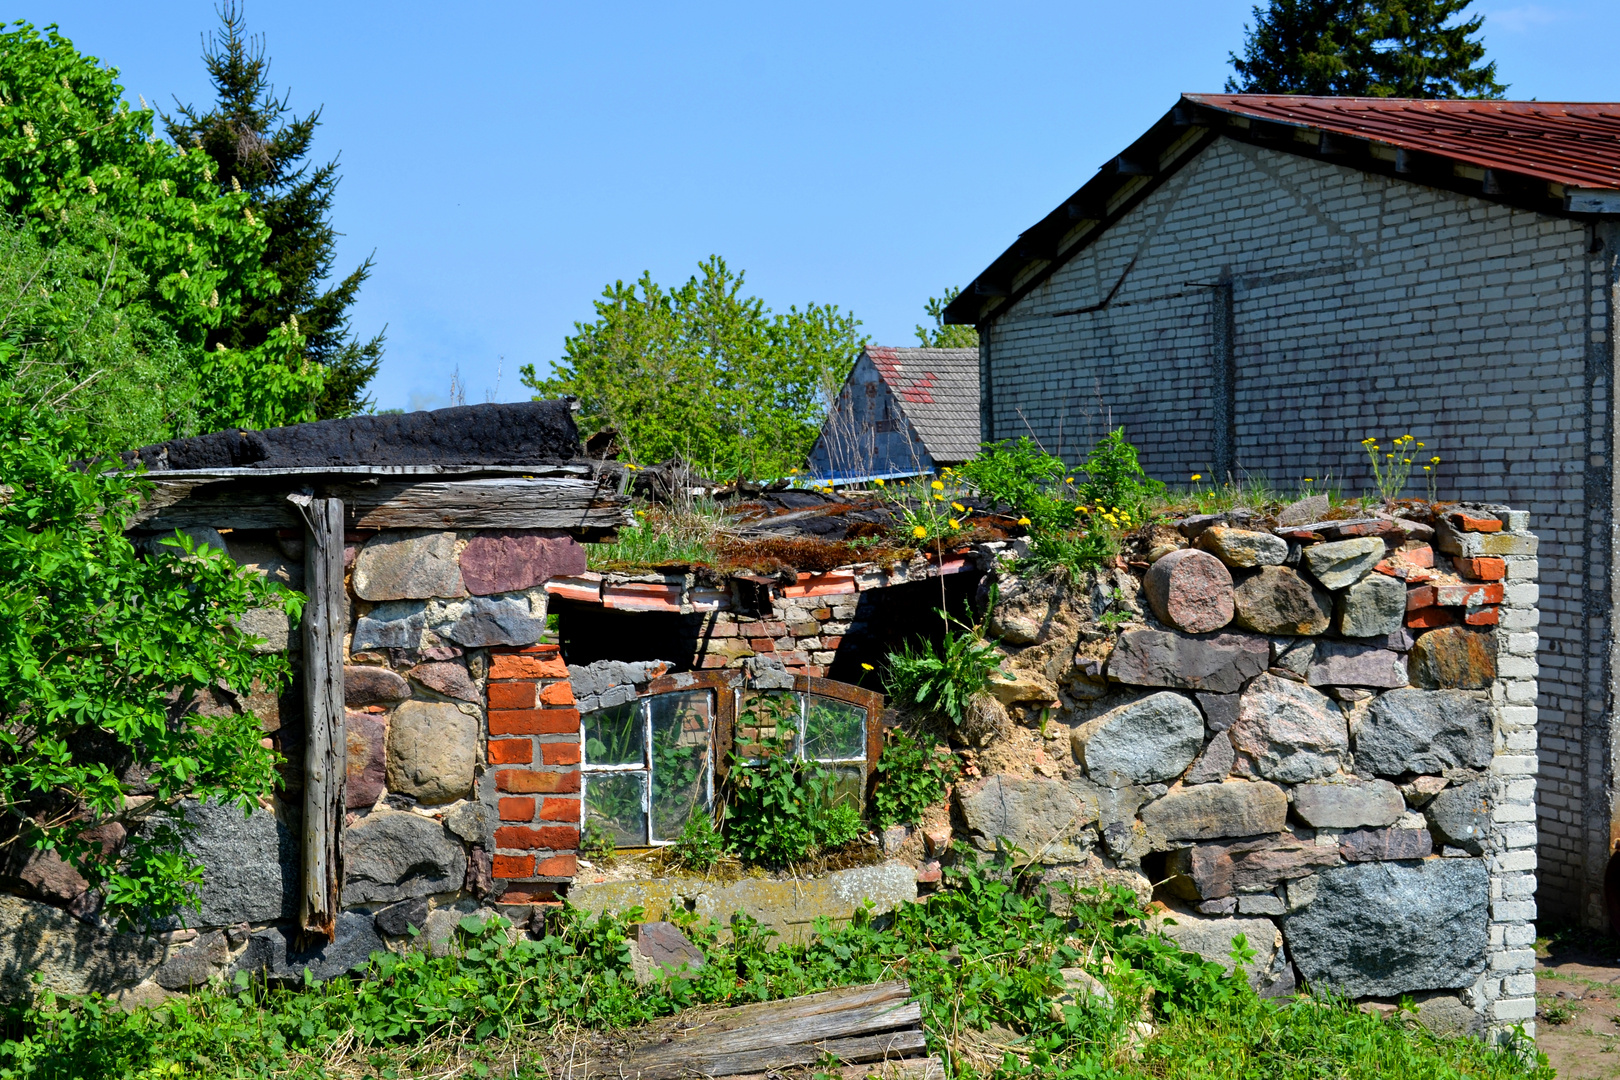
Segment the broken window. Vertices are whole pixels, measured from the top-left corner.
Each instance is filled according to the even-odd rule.
[[[716,787],[734,745],[746,760],[759,741],[783,739],[797,757],[817,762],[839,774],[839,792],[862,806],[880,735],[881,696],[857,687],[820,679],[800,678],[801,690],[760,692],[733,689],[719,672],[687,677],[685,687],[652,692],[633,701],[583,714],[583,799],[586,831],[611,839],[616,847],[658,846],[677,840],[692,812],[713,812]]]
[[[584,715],[584,802],[588,828],[613,839],[616,846],[645,846],[673,842],[694,810],[712,811],[715,689],[703,689],[653,695]]]

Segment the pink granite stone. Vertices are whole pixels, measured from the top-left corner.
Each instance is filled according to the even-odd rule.
[[[541,584],[550,578],[584,573],[586,569],[585,549],[569,535],[552,530],[504,530],[480,532],[469,539],[460,556],[462,577],[467,589],[474,595],[488,595],[525,590]]]
[[[385,748],[386,726],[367,713],[351,710],[345,711],[346,759],[346,779],[345,798],[346,806],[351,809],[370,808],[385,789]]]

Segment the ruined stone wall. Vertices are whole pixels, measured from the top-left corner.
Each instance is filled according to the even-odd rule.
[[[1360,439],[1412,433],[1443,459],[1437,473],[1441,499],[1501,500],[1532,513],[1541,539],[1542,645],[1538,659],[1541,718],[1539,829],[1543,905],[1562,918],[1602,924],[1602,882],[1610,847],[1609,687],[1603,658],[1610,629],[1609,526],[1613,485],[1609,424],[1616,249],[1613,232],[1245,144],[1218,139],[1105,235],[981,331],[986,439],[1033,435],[1072,460],[1109,426],[1124,425],[1149,472],[1172,482],[1217,475],[1228,430],[1235,471],[1292,491],[1307,476],[1357,495],[1372,490]],[[1230,418],[1220,408],[1223,367],[1233,379]]]
[[[1334,989],[1362,999],[1418,998],[1425,1023],[1440,1030],[1500,1034],[1534,1017],[1536,539],[1524,514],[1498,506],[1461,509],[1434,526],[1392,518],[1319,522],[1325,498],[1300,507],[1291,526],[1268,529],[1244,513],[1183,521],[1178,536],[1162,530],[1135,574],[1110,570],[1097,590],[1007,579],[991,627],[1003,636],[1014,681],[994,689],[1018,722],[982,737],[970,763],[980,778],[957,789],[960,825],[983,848],[1012,843],[1045,866],[1049,882],[1160,884],[1155,894],[1177,921],[1166,933],[1215,962],[1226,962],[1236,933],[1258,952],[1250,977],[1265,994]],[[1129,620],[1112,628],[1098,618],[1105,609]]]

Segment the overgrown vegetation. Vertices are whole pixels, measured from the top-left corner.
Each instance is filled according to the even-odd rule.
[[[943,643],[937,645],[929,638],[902,644],[901,649],[888,655],[885,674],[886,690],[891,700],[946,717],[954,724],[960,724],[974,695],[983,692],[997,674],[1002,657],[993,642],[984,636],[982,623],[970,624],[951,618],[942,610],[938,613],[948,626]],[[993,597],[986,610],[995,606]]]
[[[6,112],[0,131],[0,304],[5,307],[4,338],[15,347],[0,370],[0,381],[41,406],[87,415],[98,447],[115,448],[233,426],[266,427],[317,418],[327,370],[307,355],[308,330],[288,315],[248,339],[224,341],[219,332],[272,301],[283,285],[267,256],[272,229],[250,194],[226,184],[216,161],[198,145],[175,145],[154,136],[152,109],[125,101],[116,70],[82,54],[52,27],[42,34],[24,22],[0,34],[0,97]]]
[[[949,785],[961,771],[954,755],[925,734],[915,738],[902,729],[893,729],[887,733],[882,753],[874,768],[877,775],[872,804],[873,823],[880,829],[893,825],[916,825],[928,809],[939,804],[945,799]]]
[[[737,749],[731,754],[724,836],[730,849],[744,861],[767,866],[782,866],[798,863],[851,842],[865,832],[860,795],[840,790],[840,777],[835,769],[799,757],[795,697],[760,694],[749,700],[737,719]]]
[[[587,544],[587,562],[593,570],[618,565],[642,566],[715,564],[724,541],[725,515],[710,499],[689,499],[673,505],[650,504],[635,511],[636,524],[619,530],[616,544]]]
[[[296,618],[302,597],[235,565],[223,552],[178,536],[143,557],[124,533],[149,485],[130,472],[75,469],[69,462],[89,442],[80,417],[41,415],[9,395],[0,399],[0,573],[0,847],[0,853],[25,848],[54,849],[106,893],[110,914],[131,921],[191,902],[202,875],[195,860],[177,851],[176,825],[164,812],[189,795],[250,805],[274,787],[276,754],[260,746],[259,720],[249,712],[202,716],[193,711],[195,698],[219,688],[246,695],[251,689],[280,690],[290,675],[284,655],[255,655],[252,640],[233,624],[252,608],[271,608]],[[118,825],[130,835],[121,852],[107,855],[87,831]]]
[[[902,905],[882,930],[864,916],[838,928],[820,920],[805,944],[779,943],[747,916],[736,916],[726,934],[686,913],[675,913],[707,959],[692,979],[665,979],[638,988],[630,974],[628,929],[640,912],[591,917],[568,907],[556,915],[543,938],[509,943],[505,920],[463,919],[454,955],[434,959],[424,951],[376,956],[368,979],[341,978],[302,990],[218,987],[130,1014],[100,999],[68,1000],[47,994],[12,1019],[0,1051],[0,1076],[8,1080],[194,1080],[243,1077],[349,1077],[506,1076],[529,1080],[551,1075],[571,1046],[584,1049],[586,1032],[620,1029],[698,1005],[740,1004],[895,978],[908,979],[921,1006],[930,1051],[943,1057],[951,1077],[1166,1078],[1396,1078],[1400,1080],[1552,1080],[1544,1058],[1523,1059],[1472,1040],[1440,1040],[1405,1022],[1387,1022],[1336,1000],[1261,1000],[1244,980],[1153,933],[1147,915],[1126,891],[1088,894],[1068,919],[1050,914],[1042,891],[1016,875],[1009,855],[996,865],[965,864],[947,871],[947,888],[926,903]],[[1112,1001],[1085,995],[1057,1004],[1065,967],[1082,967],[1106,985]],[[1146,1039],[1135,1026],[1145,1019],[1158,1030]]]
[[[1110,432],[1093,447],[1086,460],[1073,470],[1028,437],[985,445],[977,457],[961,466],[959,474],[985,500],[1012,508],[1030,537],[1029,565],[1036,570],[1062,569],[1074,575],[1102,564],[1116,553],[1118,534],[1144,522],[1144,506],[1164,493],[1166,485],[1146,475],[1122,428]]]

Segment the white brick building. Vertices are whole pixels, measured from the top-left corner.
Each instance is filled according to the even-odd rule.
[[[1360,439],[1412,433],[1440,457],[1439,497],[1500,502],[1530,511],[1540,541],[1539,756],[1539,896],[1543,914],[1596,926],[1620,911],[1616,769],[1620,761],[1613,652],[1616,471],[1613,397],[1620,242],[1620,105],[1188,96],[1132,146],[1014,244],[952,304],[946,319],[980,328],[981,434],[986,441],[1030,434],[1072,461],[1108,427],[1123,424],[1150,472],[1164,479],[1254,474],[1290,490],[1308,475],[1360,494],[1371,488]]]

